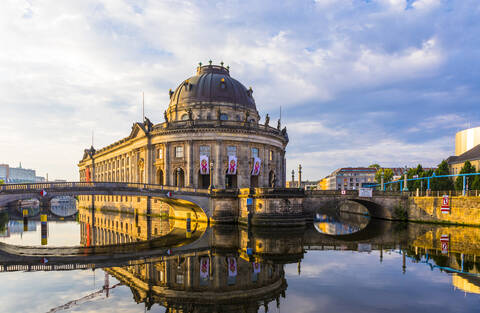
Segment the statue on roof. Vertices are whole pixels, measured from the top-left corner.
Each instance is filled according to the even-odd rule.
[[[192,110],[190,107],[187,111],[188,116],[188,120],[191,121],[193,121],[193,115]]]
[[[282,120],[278,119],[277,126],[277,130],[280,130],[281,128],[281,121]]]
[[[265,126],[268,126],[269,124],[270,118],[268,113],[267,112],[265,119]]]
[[[168,123],[168,118],[167,111],[164,111],[164,115],[165,123]]]

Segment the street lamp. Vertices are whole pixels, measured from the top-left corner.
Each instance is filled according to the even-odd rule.
[[[407,180],[407,173],[408,169],[406,165],[405,164],[404,177],[404,189],[402,190],[407,191],[408,191]]]

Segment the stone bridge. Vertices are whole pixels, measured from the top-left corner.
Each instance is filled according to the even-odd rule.
[[[204,212],[207,220],[214,222],[238,222],[247,224],[250,215],[252,224],[261,225],[279,226],[304,225],[306,220],[312,219],[319,210],[327,208],[337,208],[343,203],[351,201],[361,204],[367,209],[372,217],[393,220],[402,218],[399,214],[399,208],[407,208],[409,204],[409,195],[396,192],[373,191],[373,198],[358,197],[358,191],[348,191],[344,194],[339,191],[309,191],[293,188],[254,188],[232,189],[203,189],[136,183],[88,182],[62,182],[60,183],[13,184],[0,186],[0,207],[25,199],[37,198],[47,207],[50,200],[57,196],[76,196],[81,195],[98,196],[140,196],[160,198],[164,202],[180,210],[184,210],[188,207],[194,207],[194,210]],[[41,192],[47,192],[42,197]]]
[[[409,207],[409,203],[410,195],[407,193],[378,191],[374,190],[372,193],[372,197],[360,197],[358,191],[350,190],[344,192],[335,190],[308,190],[310,191],[305,191],[306,195],[303,202],[304,212],[309,216],[314,216],[319,210],[331,208],[337,209],[348,201],[358,203],[367,209],[370,216],[383,219],[394,220],[403,219],[402,211]]]

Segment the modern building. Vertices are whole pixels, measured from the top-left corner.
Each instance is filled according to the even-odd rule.
[[[281,129],[280,120],[275,127],[270,126],[268,114],[262,124],[254,101],[252,88],[247,88],[231,76],[229,67],[213,65],[198,65],[195,75],[181,82],[175,91],[170,90],[170,103],[164,114],[164,123],[153,124],[147,117],[142,123],[134,123],[128,136],[97,151],[93,148],[86,150],[79,164],[80,181],[138,182],[185,187],[206,188],[210,187],[210,175],[215,188],[265,187],[269,186],[284,187],[286,182],[285,162],[285,151],[288,141],[286,128]]]
[[[46,180],[42,177],[36,176],[36,171],[32,169],[28,169],[22,168],[21,164],[17,167],[11,167],[7,164],[0,164],[0,180],[2,180],[6,183],[33,183],[42,182]]]
[[[455,140],[455,155],[447,158],[447,162],[449,166],[450,172],[452,174],[459,174],[463,166],[466,161],[470,161],[471,163],[477,170],[480,169],[480,127],[476,127],[463,130],[456,133]]]
[[[357,190],[362,187],[362,184],[367,183],[375,183],[375,175],[377,171],[375,168],[363,167],[346,167],[344,168],[340,168],[336,170],[326,177],[326,182],[323,183],[327,190]]]

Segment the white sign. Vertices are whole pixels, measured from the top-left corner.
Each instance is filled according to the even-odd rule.
[[[371,199],[373,190],[372,188],[360,188],[359,191],[359,197],[370,197]]]

